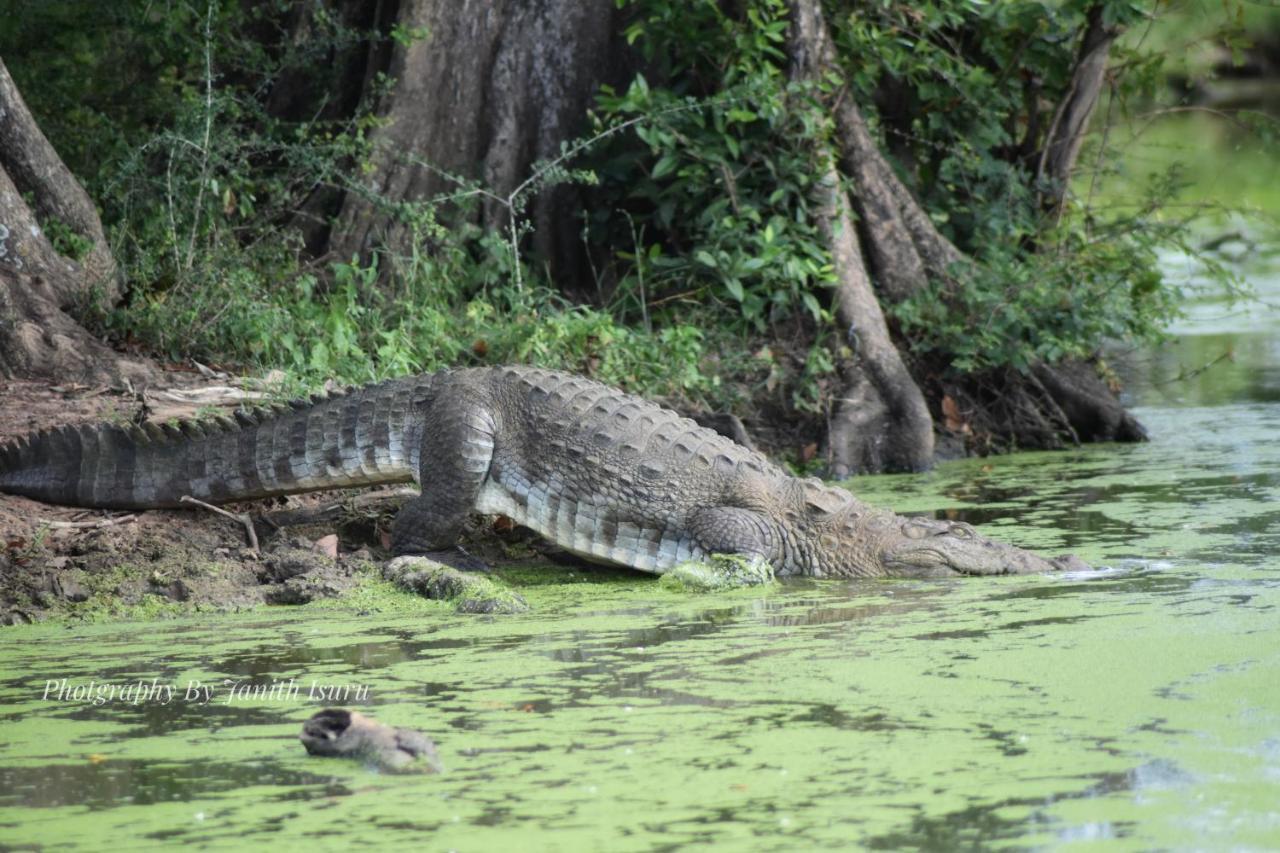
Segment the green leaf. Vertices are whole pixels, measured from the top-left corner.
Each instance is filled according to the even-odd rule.
[[[672,154],[668,154],[660,158],[652,170],[651,175],[655,180],[660,179],[675,170],[679,162],[676,156]]]
[[[802,301],[811,314],[815,321],[820,320],[822,311],[819,303],[814,295],[808,292],[802,292],[801,297]]]

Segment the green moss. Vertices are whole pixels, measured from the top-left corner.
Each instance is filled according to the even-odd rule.
[[[389,562],[383,570],[384,578],[404,588],[431,599],[452,602],[459,613],[515,613],[527,611],[529,607],[522,597],[503,585],[483,576],[449,567],[425,557],[399,557]]]
[[[567,586],[587,584],[616,584],[640,580],[646,583],[652,581],[648,575],[633,570],[611,566],[594,566],[574,567],[543,564],[496,565],[491,574],[503,582],[518,588],[527,588]]]
[[[455,608],[458,612],[477,613],[520,613],[529,609],[523,597],[504,585],[485,577],[459,572],[462,587],[455,599]]]
[[[185,601],[175,600],[157,589],[178,580],[190,581],[199,578],[216,578],[237,571],[239,567],[223,562],[192,565],[186,562],[187,554],[177,554],[145,564],[123,563],[104,572],[84,572],[83,577],[84,585],[89,592],[89,598],[82,602],[65,602],[54,607],[50,614],[56,619],[62,617],[92,622],[149,620],[180,617],[211,608],[243,610],[258,606],[253,603],[238,601],[221,604],[195,600]],[[134,603],[123,602],[121,589],[131,586],[140,592],[140,598]]]
[[[321,599],[302,606],[303,609],[397,616],[439,615],[450,610],[449,603],[430,599],[408,591],[403,587],[381,577],[377,566],[370,563],[360,567],[361,576],[356,588],[337,598]]]
[[[50,611],[50,617],[53,621],[70,620],[98,623],[149,621],[161,619],[172,619],[191,615],[201,609],[193,602],[177,602],[160,595],[152,593],[146,595],[136,604],[125,604],[112,595],[96,595],[84,602],[66,604]]]

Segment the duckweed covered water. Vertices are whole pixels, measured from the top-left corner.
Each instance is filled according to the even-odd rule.
[[[454,849],[667,849],[701,841],[752,849],[953,847],[1268,848],[1280,845],[1280,399],[1274,370],[1275,315],[1239,332],[1193,325],[1173,345],[1133,364],[1151,443],[953,463],[927,476],[867,478],[854,485],[865,498],[900,510],[937,513],[980,523],[989,533],[1048,551],[1071,550],[1106,569],[1082,574],[949,581],[813,582],[708,595],[675,594],[643,576],[554,568],[524,591],[535,612],[518,617],[395,616],[301,609],[155,623],[7,628],[0,652],[0,845],[98,846],[128,844],[339,848],[360,845]],[[307,758],[296,739],[302,720],[327,703],[353,707],[436,737],[446,770],[439,776],[380,776],[357,765]],[[1223,343],[1236,353],[1190,382],[1168,379],[1210,360]],[[92,699],[142,682],[150,691]],[[313,685],[338,697],[310,698]]]

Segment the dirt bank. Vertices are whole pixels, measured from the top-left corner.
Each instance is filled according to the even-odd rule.
[[[120,512],[54,506],[0,493],[0,625],[34,621],[50,617],[144,616],[214,609],[239,609],[266,604],[299,604],[344,594],[366,577],[376,577],[385,549],[390,519],[406,494],[404,490],[330,492],[226,506],[227,511],[250,518],[258,548],[254,548],[245,524],[207,510]],[[43,428],[106,420],[125,422],[190,416],[211,405],[232,406],[260,395],[221,378],[187,372],[166,373],[167,388],[146,390],[95,388],[0,380],[0,443]],[[519,535],[508,533],[479,546],[489,562],[508,563],[521,554],[532,555]]]

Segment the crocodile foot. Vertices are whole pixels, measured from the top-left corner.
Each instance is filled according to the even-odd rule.
[[[528,605],[521,596],[490,579],[466,572],[428,556],[400,556],[383,565],[383,577],[407,590],[431,599],[454,602],[456,611],[466,613],[520,613],[528,610]]]
[[[677,565],[663,574],[660,582],[664,587],[685,591],[701,592],[716,591],[775,583],[773,568],[763,559],[731,554],[712,554],[704,561],[690,561]]]

